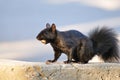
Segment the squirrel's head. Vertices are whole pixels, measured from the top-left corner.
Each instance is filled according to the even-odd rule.
[[[53,23],[51,26],[48,22],[46,25],[46,28],[44,29],[38,34],[36,38],[41,41],[41,42],[45,44],[53,42],[55,39],[57,34],[56,31],[57,33],[56,29],[56,25]]]

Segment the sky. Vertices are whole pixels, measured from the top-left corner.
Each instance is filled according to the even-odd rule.
[[[0,58],[5,59],[14,59],[18,60],[35,61],[45,61],[49,59],[53,58],[53,51],[50,45],[44,45],[40,42],[36,40],[36,37],[39,32],[45,27],[46,23],[51,23],[49,24],[55,23],[57,27],[58,30],[66,30],[75,29],[87,35],[89,31],[97,26],[108,26],[112,28],[119,34],[120,32],[120,0],[0,0]],[[60,60],[64,59],[65,58],[64,54]]]

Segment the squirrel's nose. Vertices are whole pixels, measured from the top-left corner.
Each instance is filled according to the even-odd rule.
[[[38,36],[35,38],[39,40],[39,37]]]

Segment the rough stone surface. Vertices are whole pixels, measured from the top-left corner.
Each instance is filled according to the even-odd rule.
[[[81,64],[74,63],[70,64],[56,63],[47,64],[42,62],[26,62],[16,61],[0,60],[0,80],[120,80],[120,64],[118,63],[97,63]]]

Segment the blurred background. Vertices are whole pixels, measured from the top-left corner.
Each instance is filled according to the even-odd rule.
[[[43,62],[49,59],[53,59],[53,52],[52,48],[49,44],[45,45],[36,39],[37,34],[43,29],[45,28],[46,23],[51,23],[49,24],[55,23],[57,27],[58,30],[68,30],[73,29],[78,30],[84,34],[87,34],[91,30],[98,26],[100,27],[105,26],[107,26],[113,28],[118,34],[118,39],[120,39],[119,35],[120,33],[120,0],[0,0],[0,59],[11,59],[27,61],[39,61],[37,62],[43,61]],[[58,60],[66,60],[66,56],[63,54],[61,58]]]

